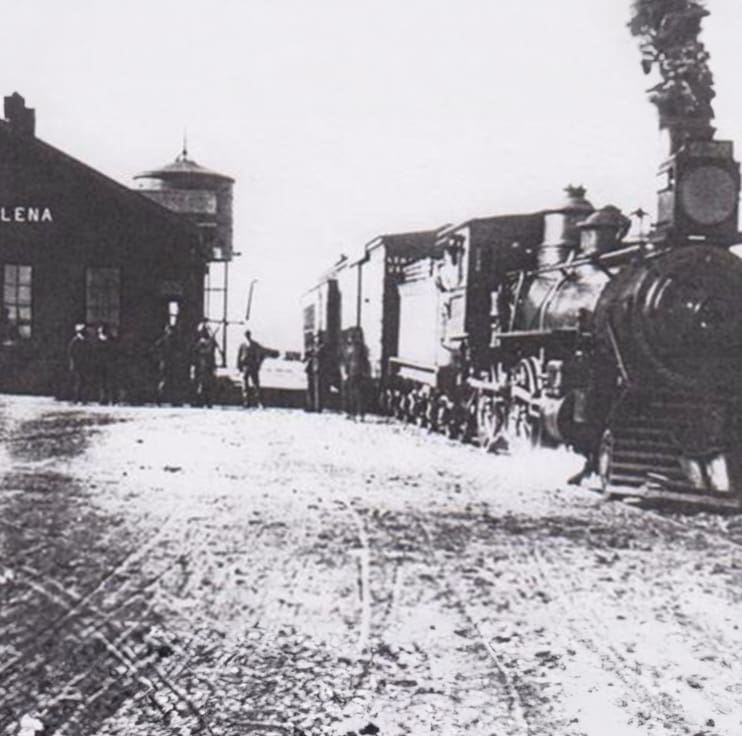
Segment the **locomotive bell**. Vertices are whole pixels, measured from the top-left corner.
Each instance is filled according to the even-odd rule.
[[[732,141],[700,141],[688,142],[662,165],[659,172],[664,184],[658,193],[658,212],[657,233],[661,239],[674,238],[684,241],[705,241],[712,244],[729,245],[739,242],[738,223],[740,179],[739,164],[734,160]]]
[[[544,211],[544,240],[539,249],[538,261],[540,266],[548,266],[563,262],[569,253],[577,248],[580,238],[578,226],[589,215],[594,212],[594,207],[585,197],[586,191],[584,187],[570,185],[565,190],[568,198],[560,208]]]

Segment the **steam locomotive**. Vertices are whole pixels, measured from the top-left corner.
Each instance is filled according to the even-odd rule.
[[[383,237],[367,245],[360,258],[338,262],[307,297],[304,334],[308,345],[321,333],[336,348],[349,328],[362,328],[372,359],[375,398],[381,410],[500,452],[541,444],[570,446],[586,457],[585,469],[574,481],[596,474],[605,493],[740,507],[742,492],[742,261],[728,249],[740,240],[737,226],[740,177],[730,141],[687,141],[660,169],[658,220],[650,236],[628,241],[629,220],[616,207],[593,208],[581,187],[569,187],[563,206],[535,213],[482,218],[421,233]]]

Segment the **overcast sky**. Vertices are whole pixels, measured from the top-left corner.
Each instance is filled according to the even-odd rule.
[[[37,111],[37,135],[127,185],[135,173],[175,159],[186,127],[192,159],[235,177],[235,248],[243,254],[233,268],[232,311],[235,318],[244,316],[247,283],[257,277],[252,326],[260,341],[283,348],[300,344],[300,296],[341,252],[352,253],[377,234],[427,228],[498,213],[539,210],[559,202],[566,183],[583,183],[593,203],[654,210],[655,170],[662,154],[655,113],[644,92],[652,80],[642,75],[636,43],[627,30],[631,0],[209,0],[32,0],[2,0],[1,93],[19,91]],[[742,146],[742,85],[739,80],[742,10],[739,0],[710,0],[705,37],[717,83],[716,111],[719,134]]]

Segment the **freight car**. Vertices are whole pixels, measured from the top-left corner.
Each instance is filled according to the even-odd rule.
[[[406,265],[433,252],[439,230],[423,231],[381,235],[368,242],[354,259],[343,255],[302,298],[304,348],[306,353],[321,340],[328,358],[324,368],[328,384],[339,387],[340,365],[343,344],[353,330],[361,329],[368,351],[372,383],[368,395],[369,404],[376,405],[379,388],[385,381],[390,357],[397,354],[399,298],[397,286]]]
[[[471,409],[464,400],[467,394],[463,381],[476,367],[483,368],[487,359],[497,304],[492,300],[503,274],[516,269],[527,269],[535,266],[536,247],[543,235],[543,214],[538,213],[478,218],[440,231],[433,254],[407,266],[399,285],[399,351],[390,360],[390,369],[383,393],[385,407],[396,415],[433,428],[447,431],[450,436],[470,437],[478,432]]]
[[[400,349],[383,392],[392,412],[463,438],[477,438],[487,449],[509,449],[540,444],[567,444],[586,456],[584,477],[596,471],[606,492],[739,507],[742,482],[742,261],[727,249],[740,239],[737,230],[739,173],[729,141],[690,141],[661,168],[659,221],[651,237],[633,242],[624,241],[629,222],[614,206],[595,211],[581,188],[570,188],[564,206],[527,216],[476,221],[440,233],[434,258],[408,266],[400,287]],[[476,233],[483,223],[492,230],[489,234]]]

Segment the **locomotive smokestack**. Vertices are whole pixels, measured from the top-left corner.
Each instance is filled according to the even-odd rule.
[[[584,187],[568,185],[565,189],[566,199],[561,206],[544,212],[545,223],[544,238],[537,252],[537,260],[540,267],[550,266],[561,263],[573,252],[577,250],[580,238],[579,224],[594,212],[594,207],[586,198],[586,191]]]
[[[709,14],[701,0],[635,0],[632,4],[633,17],[628,25],[632,34],[640,39],[642,69],[648,74],[656,65],[662,80],[649,90],[650,101],[658,108],[660,129],[668,131],[670,140],[670,154],[674,154],[689,140],[712,140],[715,130],[711,123],[714,117],[712,101],[715,96],[712,73],[709,66],[709,55],[700,39],[702,19]]]

